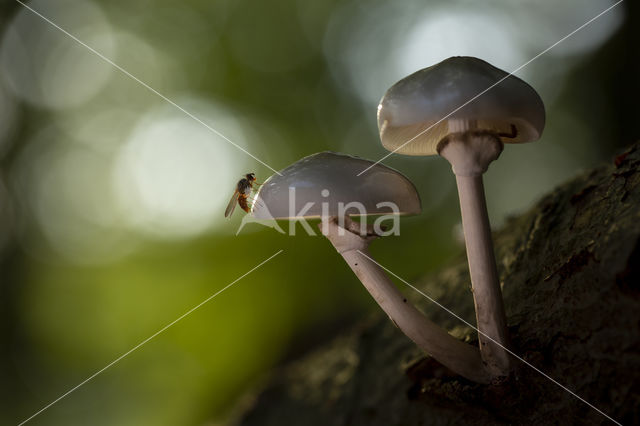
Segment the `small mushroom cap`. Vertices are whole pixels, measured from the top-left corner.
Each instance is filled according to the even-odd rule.
[[[359,216],[393,214],[408,215],[421,213],[420,199],[415,187],[404,175],[384,165],[376,164],[363,175],[356,176],[363,170],[373,165],[372,161],[334,152],[322,152],[305,157],[270,177],[260,188],[252,208],[252,214],[259,219],[272,219],[317,218],[338,216],[343,213],[349,216]],[[390,202],[397,206],[397,212],[390,207],[378,203]],[[354,202],[359,203],[363,211],[347,205]],[[295,197],[290,197],[290,188],[295,189]]]
[[[436,155],[438,143],[450,134],[459,131],[452,125],[452,121],[464,120],[471,123],[473,130],[494,132],[505,143],[522,143],[539,139],[545,125],[545,110],[541,98],[533,88],[522,80],[501,70],[482,60],[472,57],[452,57],[437,64],[414,73],[399,81],[390,88],[382,98],[378,107],[378,123],[382,145],[389,150],[408,155]],[[415,139],[398,149],[413,137]],[[438,122],[449,114],[448,118]]]

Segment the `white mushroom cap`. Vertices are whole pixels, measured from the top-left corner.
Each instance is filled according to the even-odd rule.
[[[542,100],[535,90],[522,80],[499,69],[482,60],[472,57],[452,57],[437,64],[414,73],[394,84],[382,98],[378,107],[378,123],[382,145],[389,150],[408,155],[436,155],[438,143],[451,133],[458,131],[451,121],[464,120],[472,123],[472,130],[489,131],[499,136],[503,143],[519,143],[537,140],[543,131],[545,120],[545,110]],[[505,79],[439,123],[434,124],[504,78]],[[398,148],[413,138],[416,138],[399,149]]]
[[[304,158],[298,161],[270,177],[260,188],[252,209],[252,214],[259,219],[317,218],[339,216],[341,204],[346,207],[348,203],[355,202],[360,203],[364,208],[364,212],[352,208],[346,209],[346,215],[351,216],[379,215],[396,213],[402,215],[417,214],[421,213],[421,205],[419,196],[414,185],[402,174],[381,164],[376,164],[362,176],[357,176],[361,171],[373,165],[372,161],[333,152],[321,152]],[[388,206],[378,204],[385,202],[394,203],[397,208],[395,212]],[[290,188],[295,188],[295,198],[290,198]]]

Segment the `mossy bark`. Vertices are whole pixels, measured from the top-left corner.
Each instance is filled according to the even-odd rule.
[[[494,238],[513,351],[624,425],[640,424],[640,143],[610,162],[562,186],[547,196],[528,212],[511,220]],[[307,356],[282,368],[236,420],[240,425],[341,425],[538,424],[610,424],[605,417],[521,362],[513,377],[502,383],[480,386],[456,376],[421,352],[380,312]],[[472,323],[474,316],[466,259],[462,258],[437,274],[415,280],[419,288]],[[431,319],[461,339],[477,345],[476,333],[410,289],[402,290]]]

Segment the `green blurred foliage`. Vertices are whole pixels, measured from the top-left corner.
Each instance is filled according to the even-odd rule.
[[[0,217],[1,235],[0,423],[19,423],[281,249],[282,253],[33,419],[40,424],[197,424],[224,420],[243,393],[260,383],[274,366],[377,308],[326,240],[305,235],[300,225],[294,238],[250,223],[235,237],[242,211],[229,220],[221,218],[236,179],[252,170],[261,182],[273,172],[239,150],[16,3],[5,2],[0,6],[2,37],[0,48]],[[277,170],[318,150],[342,151],[376,160],[387,154],[376,139],[375,100],[415,62],[428,67],[436,54],[476,54],[510,71],[607,7],[606,2],[518,2],[398,2],[343,0],[308,2],[300,0],[242,1],[107,0],[91,2],[57,0],[30,2],[32,6],[130,72]],[[625,4],[610,18],[583,30],[564,51],[551,52],[530,65],[525,76],[540,92],[548,108],[547,132],[539,143],[508,148],[486,175],[488,202],[494,225],[525,208],[555,185],[606,157],[639,134],[624,123],[637,118],[637,63],[628,54],[637,39],[635,6]],[[402,219],[402,235],[374,243],[372,251],[381,263],[408,280],[434,269],[461,251],[457,196],[449,165],[439,159],[392,156],[386,162],[414,181],[423,199],[424,214]],[[503,32],[480,34],[461,31],[460,40],[421,41],[420,37],[445,22],[460,18],[460,29],[486,24]],[[505,51],[493,47],[492,33],[510,43]]]

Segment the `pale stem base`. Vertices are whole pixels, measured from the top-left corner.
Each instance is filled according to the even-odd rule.
[[[368,245],[376,236],[361,236],[351,231],[340,228],[335,220],[324,220],[325,229],[329,232],[325,234],[367,290],[398,328],[421,348],[435,359],[456,373],[470,380],[480,383],[490,383],[491,377],[484,368],[478,349],[459,340],[450,335],[444,330],[429,320],[409,302],[395,286],[380,266],[370,260],[371,255],[368,250]]]
[[[512,367],[512,360],[504,347],[508,347],[508,336],[505,313],[496,265],[489,220],[486,205],[482,176],[490,163],[498,157],[502,149],[502,143],[494,136],[487,134],[475,134],[469,132],[450,136],[449,140],[440,150],[440,154],[450,162],[456,177],[460,203],[463,227],[475,306],[481,356],[489,372],[495,377],[508,375]]]

